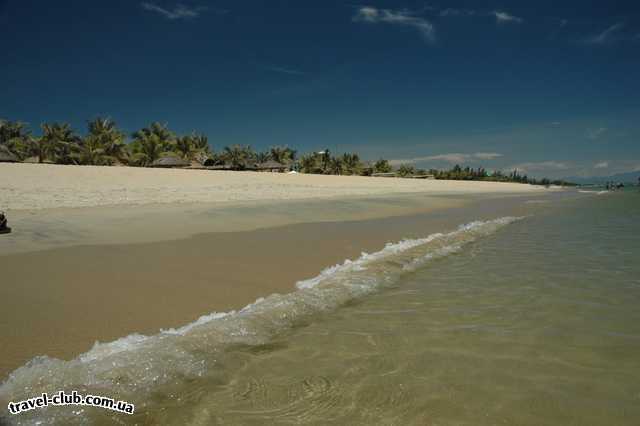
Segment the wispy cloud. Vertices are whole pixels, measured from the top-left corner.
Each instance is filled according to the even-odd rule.
[[[602,45],[613,40],[615,34],[624,28],[624,24],[622,22],[618,22],[605,29],[605,30],[597,34],[587,38],[585,41],[589,44]]]
[[[604,127],[599,127],[601,128],[591,129],[587,129],[586,133],[588,138],[592,140],[596,140],[598,139],[605,134],[608,130],[608,128]]]
[[[431,156],[427,156],[404,159],[395,159],[389,160],[389,163],[393,165],[410,164],[434,162],[443,162],[453,164],[461,164],[473,162],[493,160],[502,157],[502,154],[489,152],[479,152],[477,153],[466,154],[460,153],[450,153]]]
[[[160,14],[167,19],[171,20],[186,19],[190,19],[197,18],[206,8],[202,7],[198,7],[194,8],[185,6],[184,4],[178,3],[172,10],[164,8],[156,4],[148,2],[142,2],[141,5],[143,9]]]
[[[607,161],[603,161],[596,163],[594,166],[595,169],[599,169],[608,168],[609,166],[609,162]]]
[[[473,10],[469,9],[463,9],[448,8],[444,9],[439,12],[439,16],[445,17],[458,16],[472,16],[476,15],[477,12]]]
[[[555,161],[545,161],[543,162],[531,162],[516,164],[506,168],[508,170],[517,170],[524,173],[536,172],[559,171],[567,170],[572,167],[568,163]]]
[[[471,9],[465,9],[447,8],[439,11],[438,15],[442,17],[469,17],[474,16],[487,17],[487,16],[495,18],[496,22],[501,23],[522,23],[523,19],[505,11],[495,10],[490,12],[473,10]],[[561,26],[566,25],[566,22],[561,24]]]
[[[519,17],[513,15],[509,13],[504,11],[499,11],[497,10],[490,13],[495,17],[497,23],[522,23],[523,19]]]
[[[417,30],[427,41],[431,43],[435,42],[435,28],[431,22],[407,10],[398,10],[380,9],[370,6],[364,6],[357,9],[356,13],[352,20],[356,22],[363,22],[372,24],[383,23],[411,27]]]
[[[306,73],[302,71],[290,68],[273,65],[268,65],[263,67],[264,69],[275,72],[284,74],[293,75],[305,75]]]

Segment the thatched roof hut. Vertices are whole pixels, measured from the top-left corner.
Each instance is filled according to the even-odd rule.
[[[185,167],[185,168],[189,169],[200,170],[204,170],[207,168],[199,161],[195,160],[191,160],[189,166]]]
[[[188,167],[192,164],[188,161],[177,157],[163,157],[156,160],[152,163],[150,167],[165,168],[179,168]]]
[[[15,155],[9,151],[9,149],[3,146],[0,146],[0,162],[18,162],[19,158]]]
[[[273,160],[271,160],[264,162],[255,164],[253,168],[258,171],[280,172],[289,171],[289,166],[278,162]]]
[[[216,165],[206,166],[204,167],[208,170],[215,170],[213,171],[220,170],[233,170],[233,167],[229,165],[225,165],[224,164],[220,165]]]

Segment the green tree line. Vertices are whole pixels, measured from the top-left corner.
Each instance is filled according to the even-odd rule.
[[[25,123],[0,119],[0,150],[15,156],[18,161],[47,162],[61,164],[92,165],[122,165],[142,167],[149,166],[162,157],[170,157],[238,170],[250,169],[254,164],[274,161],[304,173],[319,174],[368,176],[383,173],[393,173],[400,177],[409,177],[431,175],[436,179],[463,180],[477,180],[526,183],[546,185],[568,185],[569,183],[557,180],[530,178],[515,171],[504,173],[499,171],[489,172],[483,168],[474,169],[457,165],[448,170],[418,169],[411,165],[401,165],[395,169],[385,158],[372,162],[363,162],[357,153],[346,153],[334,155],[327,149],[298,156],[297,151],[286,146],[274,146],[265,151],[259,152],[246,145],[236,145],[224,146],[218,153],[212,149],[206,135],[195,132],[185,135],[178,135],[169,129],[166,124],[154,122],[128,136],[109,118],[98,117],[88,122],[85,136],[80,136],[69,124],[56,122],[41,124],[41,136],[34,135]]]

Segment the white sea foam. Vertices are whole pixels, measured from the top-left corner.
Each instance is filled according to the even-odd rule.
[[[183,335],[188,332],[192,329],[196,327],[227,316],[235,314],[235,311],[228,312],[214,312],[210,314],[201,316],[195,321],[184,326],[178,328],[162,329],[161,333],[165,334],[176,335]]]
[[[478,238],[492,233],[501,227],[520,218],[504,217],[495,220],[470,222],[451,232],[434,234],[418,239],[410,239],[388,244],[381,250],[325,269],[318,276],[296,283],[299,290],[285,295],[275,294],[262,298],[238,311],[205,315],[180,328],[163,330],[152,336],[133,334],[109,343],[96,343],[91,350],[70,361],[64,361],[46,357],[38,357],[13,372],[5,382],[0,385],[0,402],[24,399],[43,392],[54,392],[60,389],[112,389],[132,400],[144,401],[145,396],[160,386],[167,386],[222,374],[221,363],[227,348],[243,345],[252,346],[266,344],[283,331],[305,323],[318,314],[336,309],[352,300],[363,297],[386,285],[397,282],[398,278],[432,260],[455,253]],[[63,410],[48,414],[46,409],[20,418],[20,422],[43,421],[65,423],[72,414]]]
[[[589,190],[578,190],[579,193],[589,193],[598,195],[602,195],[610,193],[610,191],[604,190],[599,191]]]

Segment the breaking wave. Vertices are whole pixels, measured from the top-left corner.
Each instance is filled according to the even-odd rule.
[[[598,195],[602,195],[610,193],[610,191],[606,190],[601,190],[597,191],[593,190],[578,190],[579,193],[589,193]]]
[[[470,222],[451,232],[433,234],[421,239],[408,239],[386,245],[382,250],[371,254],[363,253],[357,260],[349,260],[324,270],[317,276],[297,283],[297,291],[287,294],[275,294],[262,298],[238,311],[205,315],[195,321],[180,328],[163,330],[152,336],[133,334],[109,343],[96,343],[92,349],[69,362],[44,356],[36,357],[10,374],[9,378],[0,385],[0,405],[49,392],[72,389],[87,393],[108,394],[135,402],[137,413],[149,404],[151,394],[161,388],[175,388],[195,380],[224,378],[225,353],[231,348],[241,346],[253,347],[268,344],[275,337],[293,328],[308,323],[317,315],[330,311],[395,283],[402,275],[421,267],[426,263],[459,251],[466,245],[521,218],[515,217],[504,217],[493,220]],[[49,407],[7,419],[21,424],[56,423],[66,424],[74,416],[72,407]]]

